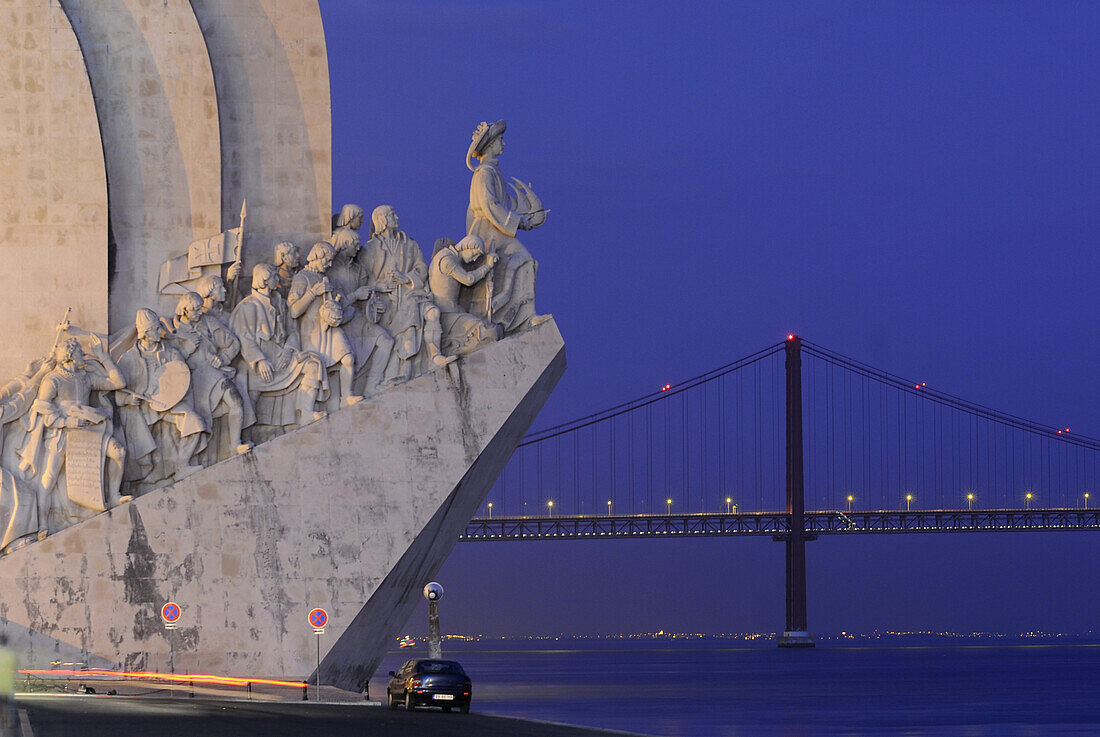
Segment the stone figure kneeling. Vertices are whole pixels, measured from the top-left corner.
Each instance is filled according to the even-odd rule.
[[[496,254],[486,254],[482,239],[475,235],[468,235],[456,244],[442,239],[437,244],[437,251],[433,256],[429,271],[429,283],[434,300],[441,314],[440,318],[443,332],[443,346],[449,354],[466,355],[481,345],[497,340],[501,336],[499,327],[466,311],[460,301],[464,288],[469,289],[481,283],[492,271],[497,262]],[[472,264],[484,257],[482,265],[471,268]]]

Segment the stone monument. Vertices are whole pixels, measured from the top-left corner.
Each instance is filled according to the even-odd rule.
[[[320,13],[316,0],[2,0],[7,51],[0,55],[4,157],[1,164],[3,241],[18,268],[3,273],[0,369],[15,377],[0,389],[0,624],[31,666],[60,659],[125,670],[167,670],[170,651],[177,670],[306,680],[360,691],[414,606],[420,588],[438,569],[564,370],[564,344],[550,317],[534,312],[536,262],[515,232],[542,226],[547,212],[527,184],[500,175],[504,122],[477,125],[466,159],[473,173],[465,238],[439,238],[430,260],[400,228],[393,207],[378,205],[363,236],[364,208],[350,203],[331,216],[329,88]],[[330,613],[326,651],[317,671],[304,614],[319,605]],[[171,648],[157,612],[171,599],[184,611]]]

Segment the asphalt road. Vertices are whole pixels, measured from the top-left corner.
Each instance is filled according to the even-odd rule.
[[[475,714],[443,713],[437,710],[395,711],[383,707],[355,704],[236,701],[180,698],[73,695],[25,695],[16,700],[24,722],[15,733],[18,737],[117,737],[122,734],[137,737],[246,737],[269,735],[308,735],[312,737],[413,737],[518,737],[606,737],[608,732]]]

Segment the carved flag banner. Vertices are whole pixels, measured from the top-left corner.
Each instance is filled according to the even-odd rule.
[[[207,238],[196,240],[189,245],[187,253],[164,261],[159,271],[158,290],[162,295],[177,295],[192,291],[197,281],[208,274],[222,276],[222,266],[232,263],[240,259],[242,227],[237,227]]]

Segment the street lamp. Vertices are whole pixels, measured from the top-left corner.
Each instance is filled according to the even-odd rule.
[[[672,500],[673,499],[670,498],[666,499],[666,514],[670,514],[671,512],[671,508]]]
[[[728,515],[731,511],[732,499],[731,497],[727,497],[725,501],[726,501],[727,507],[727,513]]]
[[[1031,502],[1033,495],[1031,492],[1027,492],[1025,496],[1026,502],[1026,509],[1030,509]]]
[[[906,508],[907,512],[910,511],[910,506],[912,499],[913,498],[911,494],[907,494],[905,498],[906,500]]]
[[[548,512],[549,516],[552,516],[554,504],[552,500],[549,500],[547,504],[548,508]]]
[[[848,495],[847,498],[847,505],[848,503],[847,511],[851,513],[851,507],[854,500],[854,496],[852,495]]]
[[[1088,509],[1089,493],[1085,492],[1083,496],[1084,496],[1084,505],[1085,509]]]
[[[967,496],[968,506],[968,510],[972,510],[972,505],[974,498],[974,494],[972,493],[968,493]]]
[[[612,514],[612,500],[608,500],[607,502],[608,514],[610,517]]]
[[[488,514],[489,518],[492,518],[493,503],[489,502],[487,506],[488,510]]]

